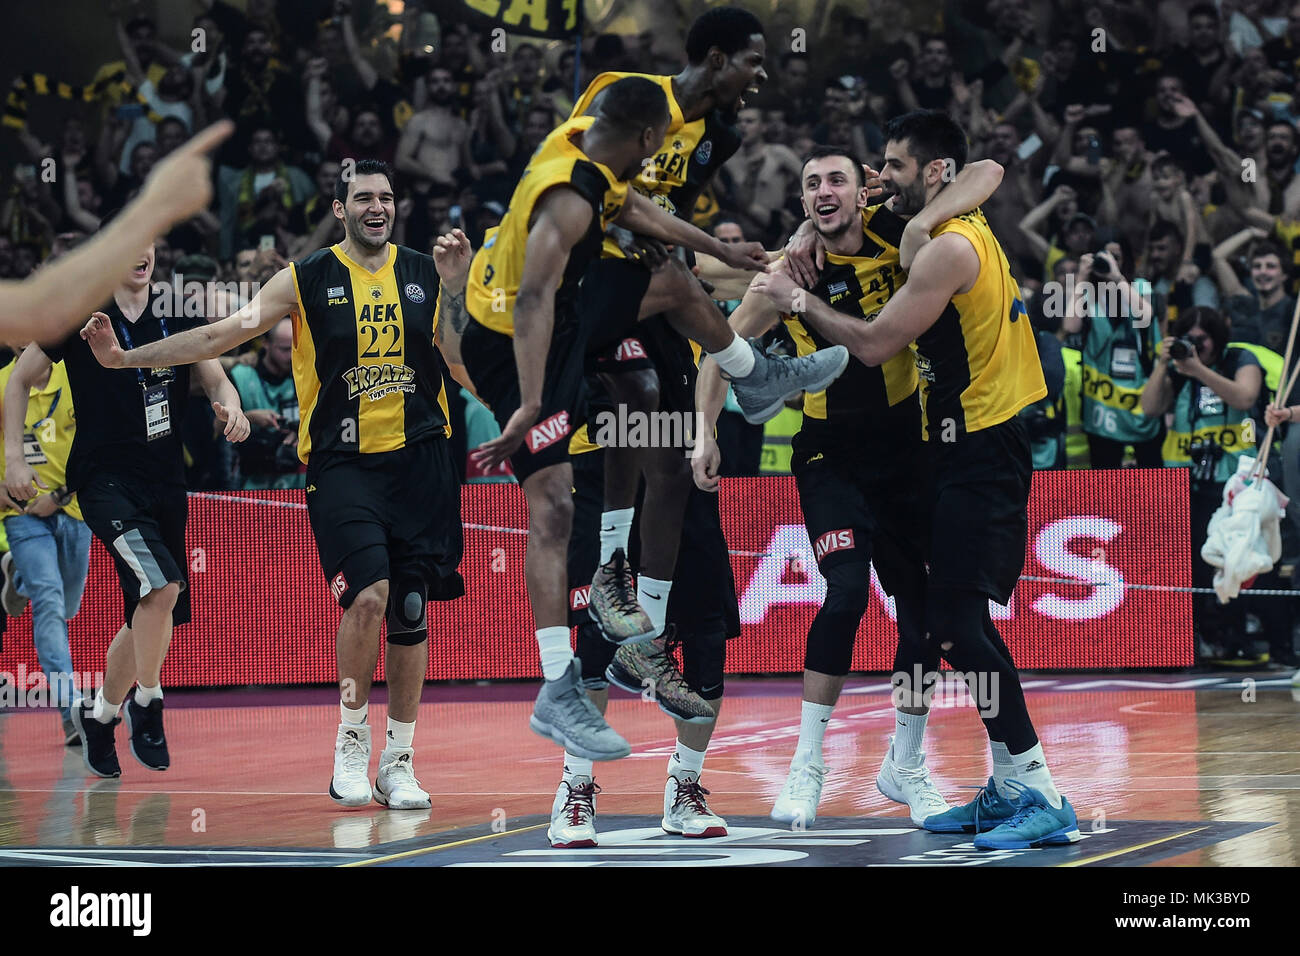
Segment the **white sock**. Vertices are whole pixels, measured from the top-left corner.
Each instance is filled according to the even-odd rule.
[[[415,727],[414,721],[408,723],[397,721],[388,716],[387,720],[386,749],[409,749],[413,747],[413,742]]]
[[[672,584],[672,580],[666,581],[652,578],[642,575],[637,575],[637,601],[649,616],[657,635],[665,630],[667,605]]]
[[[160,685],[152,687],[145,687],[143,684],[137,683],[134,698],[136,705],[142,707],[147,707],[153,699],[163,699],[163,693]]]
[[[1041,792],[1053,807],[1059,809],[1062,805],[1062,798],[1055,786],[1047,766],[1044,754],[1040,743],[1023,753],[1011,756],[1014,763],[1014,779]]]
[[[1008,748],[1004,742],[990,741],[993,767],[992,775],[997,792],[1007,798],[1008,792],[1004,785],[1007,779],[1015,777],[1015,766]]]
[[[115,719],[122,703],[112,704],[106,701],[102,685],[98,691],[94,702],[92,715],[95,719],[104,724],[109,724]]]
[[[792,766],[800,766],[810,763],[824,764],[822,750],[823,740],[834,706],[802,701],[800,732]]]
[[[368,716],[368,701],[357,708],[353,709],[340,701],[341,721],[346,724],[361,725],[366,724]]]
[[[684,779],[688,774],[698,779],[701,773],[706,751],[697,751],[688,747],[678,740],[673,754],[670,758],[668,768],[669,775],[675,776],[679,779]]]
[[[602,566],[610,561],[615,551],[621,549],[627,553],[630,533],[635,514],[634,507],[603,512],[601,516],[600,529],[600,553],[599,562]]]
[[[711,357],[727,375],[733,378],[743,378],[749,375],[753,370],[755,362],[753,349],[749,343],[733,333],[733,341],[721,351],[709,353]]]
[[[924,765],[924,754],[921,749],[929,715],[912,715],[896,710],[896,727],[893,742],[893,756],[896,766],[907,769],[916,769]]]
[[[590,779],[594,777],[593,764],[592,760],[576,756],[566,751],[564,755],[564,767],[563,780],[571,784],[576,777],[584,776]]]
[[[573,658],[569,628],[563,626],[536,629],[536,633],[544,679],[549,681],[558,679],[566,673]]]

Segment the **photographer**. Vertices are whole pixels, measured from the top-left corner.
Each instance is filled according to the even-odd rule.
[[[1103,252],[1084,254],[1080,259],[1074,306],[1061,323],[1068,334],[1082,333],[1082,427],[1088,441],[1091,468],[1120,468],[1127,445],[1132,445],[1138,467],[1162,468],[1161,418],[1144,416],[1139,401],[1151,376],[1161,341],[1159,323],[1154,321],[1149,283],[1141,279],[1129,283],[1123,274],[1121,245],[1111,242]]]
[[[298,424],[299,420],[297,396],[291,372],[292,322],[286,318],[279,322],[268,336],[255,367],[239,363],[229,370],[252,428],[249,438],[239,448],[241,468],[244,476],[243,489],[305,488],[305,478],[297,454]]]
[[[1229,328],[1218,310],[1198,306],[1184,310],[1170,329],[1170,337],[1161,342],[1153,372],[1141,394],[1141,408],[1146,415],[1157,418],[1173,411],[1164,446],[1164,461],[1168,467],[1188,467],[1191,471],[1190,515],[1193,557],[1193,587],[1211,587],[1214,570],[1199,557],[1211,517],[1221,503],[1223,485],[1236,471],[1239,457],[1254,450],[1256,424],[1250,416],[1260,399],[1263,377],[1258,361],[1246,350],[1228,347]],[[1221,606],[1213,595],[1198,595],[1193,603],[1195,627],[1205,643],[1222,645],[1227,652],[1244,653],[1244,614],[1239,600]]]

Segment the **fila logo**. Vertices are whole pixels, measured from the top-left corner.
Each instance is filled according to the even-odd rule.
[[[642,343],[636,338],[626,338],[619,343],[615,353],[615,361],[628,361],[634,359],[642,359],[647,357]]]
[[[816,561],[820,562],[826,555],[841,550],[851,549],[855,547],[854,533],[851,528],[827,532],[816,540],[814,548]]]
[[[346,591],[348,586],[344,575],[340,570],[331,581],[330,586],[331,592],[337,601],[341,601],[343,595]]]
[[[570,610],[580,610],[589,606],[590,594],[590,585],[587,585],[571,589],[570,594]]]
[[[536,453],[566,436],[570,433],[569,413],[565,411],[560,411],[534,426],[528,434],[526,441],[530,453]]]

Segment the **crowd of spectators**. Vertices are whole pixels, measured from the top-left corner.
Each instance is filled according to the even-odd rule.
[[[959,0],[906,6],[899,0],[819,6],[821,21],[802,30],[769,29],[766,85],[736,117],[743,143],[693,210],[697,226],[779,248],[802,218],[796,187],[803,158],[817,142],[843,145],[870,167],[881,167],[886,119],[916,107],[948,110],[969,130],[971,158],[993,158],[1007,171],[984,211],[1005,249],[1038,335],[1051,396],[1028,411],[1039,468],[1185,465],[1191,470],[1196,520],[1241,454],[1253,452],[1290,327],[1300,274],[1300,8],[1284,0]],[[28,89],[22,121],[5,123],[31,156],[0,176],[0,277],[20,277],[95,228],[134,195],[150,168],[195,129],[226,115],[238,128],[220,152],[214,207],[159,239],[156,276],[256,283],[294,259],[342,239],[329,199],[340,163],[350,157],[386,158],[399,172],[396,241],[427,251],[434,236],[459,225],[476,245],[501,216],[529,155],[572,106],[574,91],[602,70],[676,72],[684,63],[681,36],[703,4],[677,4],[677,39],[661,25],[631,35],[589,30],[578,58],[572,40],[500,39],[462,3],[356,0],[194,0],[193,33],[163,38],[147,13],[124,8],[101,28],[116,35],[121,57],[72,82],[102,82],[103,92],[58,126],[43,121],[45,97]],[[196,428],[190,457],[192,487],[292,486],[300,476],[291,456],[293,408],[283,353],[287,327],[226,361],[247,401],[256,400],[261,441],[249,442],[245,460]],[[1274,479],[1300,496],[1300,427],[1285,434]],[[460,442],[483,421],[468,394],[451,389]],[[764,439],[752,430],[734,436],[748,463]],[[1127,297],[1083,299],[1100,282],[1122,288]],[[1287,556],[1300,554],[1300,534],[1287,522]],[[64,174],[49,182],[41,166],[51,156]]]

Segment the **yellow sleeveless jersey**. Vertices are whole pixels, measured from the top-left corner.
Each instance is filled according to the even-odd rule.
[[[508,209],[499,226],[489,231],[471,264],[467,286],[466,309],[474,320],[491,330],[513,337],[513,309],[523,271],[525,251],[533,213],[541,197],[555,187],[572,188],[591,204],[594,214],[590,229],[571,251],[556,298],[556,314],[575,304],[579,282],[590,260],[598,256],[606,225],[619,215],[626,200],[627,183],[619,180],[611,169],[588,158],[572,140],[590,126],[595,118],[584,116],[564,122],[552,132],[533,155],[512,196]]]
[[[672,90],[672,76],[616,72],[598,74],[575,104],[571,119],[586,114],[601,91],[618,80],[630,77],[648,79],[661,87],[667,97],[671,118],[663,144],[655,153],[653,160],[631,184],[635,189],[673,214],[690,222],[696,208],[696,203],[705,187],[719,168],[733,155],[740,145],[740,135],[731,121],[720,110],[714,110],[704,117],[687,122]],[[614,241],[607,239],[602,250],[602,257],[622,258],[623,254]]]
[[[351,260],[339,244],[316,252],[290,265],[299,305],[293,319],[292,369],[300,407],[298,454],[304,463],[313,451],[369,454],[396,450],[422,438],[450,436],[450,423],[442,369],[433,345],[439,281],[432,257],[389,243],[386,264],[373,273]]]
[[[66,466],[75,433],[75,413],[65,363],[60,361],[52,364],[49,380],[43,389],[30,389],[24,422],[25,428],[21,443],[25,460],[48,489],[56,489],[66,483]],[[0,371],[0,394],[2,394],[16,365],[15,359]],[[72,517],[83,520],[75,494],[63,511]],[[0,507],[0,517],[19,514],[12,506]],[[0,481],[4,476],[4,462],[0,459]],[[37,485],[38,494],[46,493]]]
[[[823,391],[804,394],[805,430],[826,434],[827,438],[857,441],[865,432],[880,433],[889,430],[886,424],[898,424],[915,430],[915,408],[906,407],[917,391],[919,377],[911,349],[904,349],[878,367],[869,367],[854,357],[840,377]],[[882,205],[868,207],[863,213],[862,246],[854,257],[827,252],[825,266],[810,292],[839,312],[871,322],[907,278],[899,263],[899,244],[905,222]],[[801,357],[834,344],[796,316],[782,315]]]
[[[922,382],[923,429],[927,440],[953,440],[956,436],[985,429],[1009,420],[1022,408],[1048,395],[1032,330],[1006,257],[980,210],[946,221],[932,234],[936,238],[948,232],[963,236],[972,244],[981,262],[978,277],[969,292],[954,296],[937,321],[916,340],[916,363]]]

